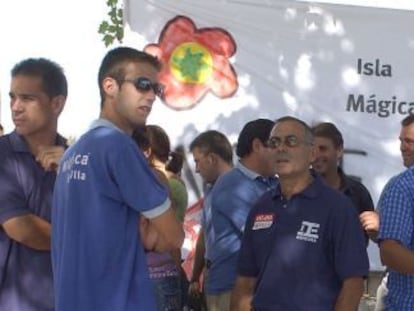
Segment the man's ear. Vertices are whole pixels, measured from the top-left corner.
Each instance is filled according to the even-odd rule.
[[[61,112],[62,112],[66,101],[66,97],[62,95],[60,95],[53,97],[52,102],[52,104],[53,110],[56,116],[59,116]]]
[[[262,148],[263,148],[263,144],[264,145],[262,141],[258,138],[254,138],[252,141],[252,151],[257,152]]]
[[[152,149],[153,148],[149,147],[148,148],[143,150],[143,152],[144,156],[148,159],[150,159],[150,158],[152,154]]]
[[[210,152],[207,156],[207,160],[209,164],[216,164],[218,159],[217,157],[219,157],[214,153]]]
[[[310,163],[313,163],[316,159],[316,147],[314,145],[310,145]]]
[[[336,150],[336,156],[338,161],[343,158],[344,152],[344,148],[343,146],[339,146]]]
[[[102,84],[102,88],[105,94],[109,97],[114,97],[118,91],[119,90],[119,86],[116,80],[110,77],[107,77],[103,79]]]

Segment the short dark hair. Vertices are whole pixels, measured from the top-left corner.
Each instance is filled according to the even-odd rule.
[[[218,131],[214,130],[209,130],[200,134],[191,142],[190,147],[191,152],[196,148],[201,149],[204,154],[213,153],[217,155],[228,164],[232,164],[233,160],[233,152],[232,147],[229,141],[226,136],[222,133]]]
[[[236,149],[236,153],[238,157],[242,158],[247,155],[249,155],[252,151],[252,144],[254,139],[258,139],[265,145],[268,139],[269,139],[269,135],[275,123],[271,120],[267,119],[256,119],[245,124],[239,135],[237,144]]]
[[[305,122],[295,117],[291,116],[284,116],[275,120],[275,124],[290,121],[299,123],[303,128],[305,133],[305,139],[308,143],[312,143],[313,141],[313,135],[312,130],[309,125]]]
[[[312,128],[312,132],[314,137],[322,137],[330,139],[333,143],[336,149],[337,148],[343,147],[344,143],[342,135],[338,128],[332,123],[328,122],[321,122],[311,127]]]
[[[99,69],[98,78],[98,82],[101,98],[101,106],[102,108],[105,95],[102,86],[102,82],[106,77],[110,77],[116,80],[119,85],[125,77],[125,68],[126,64],[131,63],[147,63],[153,66],[157,71],[161,71],[161,64],[156,57],[153,56],[142,51],[137,50],[133,48],[125,47],[118,47],[111,50],[107,53],[103,59]]]
[[[61,95],[67,98],[68,89],[67,80],[62,67],[58,64],[48,59],[44,58],[30,58],[22,61],[18,63],[12,68],[11,72],[11,76],[15,77],[19,75],[27,76],[40,77],[42,80],[42,89],[50,98]]]
[[[411,125],[413,122],[414,124],[414,114],[410,114],[404,118],[401,122],[401,124],[403,127]]]

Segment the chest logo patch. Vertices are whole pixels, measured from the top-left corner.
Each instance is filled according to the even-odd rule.
[[[297,233],[296,238],[297,240],[301,240],[309,242],[316,243],[319,238],[319,232],[320,224],[307,221],[302,221],[302,224],[300,229]]]
[[[276,216],[272,213],[273,214],[259,214],[255,216],[254,223],[252,229],[253,230],[257,230],[266,229],[271,227],[274,221],[275,217]]]

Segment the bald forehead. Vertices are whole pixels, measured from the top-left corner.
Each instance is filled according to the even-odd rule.
[[[277,121],[274,126],[271,132],[273,134],[272,135],[277,133],[281,131],[293,131],[298,134],[301,133],[304,137],[306,133],[306,129],[303,125],[303,124],[295,120],[284,120],[282,121]]]

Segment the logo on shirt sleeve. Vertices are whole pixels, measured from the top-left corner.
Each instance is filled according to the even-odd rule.
[[[275,217],[276,216],[272,213],[273,214],[261,214],[255,215],[254,222],[252,229],[253,230],[257,230],[266,229],[271,227],[274,221]]]

